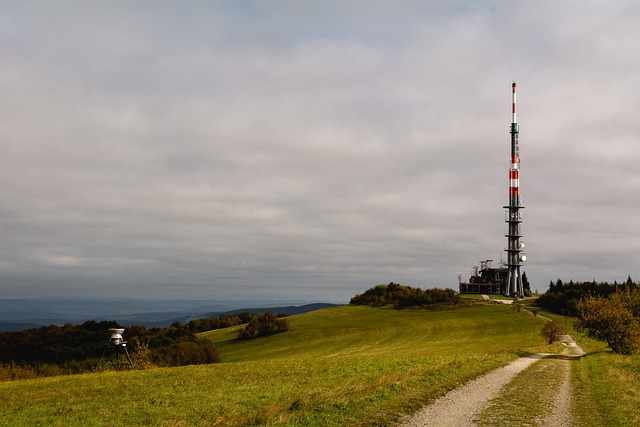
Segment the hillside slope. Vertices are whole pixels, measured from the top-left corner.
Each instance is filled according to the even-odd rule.
[[[402,413],[410,412],[462,382],[502,365],[526,352],[540,352],[542,339],[535,319],[514,312],[507,306],[486,306],[444,311],[396,310],[366,307],[342,306],[290,317],[290,332],[264,338],[240,342],[236,341],[237,327],[201,334],[215,343],[223,360],[222,364],[165,369],[84,375],[0,383],[0,418],[9,425],[31,425],[39,423],[58,426],[91,425],[131,426],[136,425],[373,425],[391,423]]]
[[[463,309],[439,311],[411,310],[395,310],[387,308],[374,308],[367,306],[343,306],[290,317],[290,329],[288,333],[251,341],[240,342],[235,339],[241,326],[207,332],[198,335],[212,341],[221,355],[223,362],[250,361],[259,361],[276,358],[298,357],[334,357],[350,355],[375,356],[428,354],[435,352],[451,351],[458,352],[461,346],[472,348],[480,348],[489,352],[513,352],[531,344],[531,330],[537,335],[537,326],[531,324],[532,320],[514,313],[508,307],[486,306],[467,307]]]

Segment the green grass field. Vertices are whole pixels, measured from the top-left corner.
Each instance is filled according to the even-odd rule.
[[[444,311],[402,310],[356,306],[343,306],[290,317],[290,332],[243,342],[235,341],[237,327],[201,334],[215,343],[224,363],[211,365],[91,374],[0,383],[0,419],[3,425],[16,426],[48,425],[53,426],[132,426],[141,425],[196,426],[284,425],[289,426],[390,425],[404,413],[411,413],[427,402],[466,381],[508,362],[523,354],[544,350],[539,324],[532,317],[517,313],[504,305],[487,305]]]

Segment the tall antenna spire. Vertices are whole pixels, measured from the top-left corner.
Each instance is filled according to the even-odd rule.
[[[517,130],[516,109],[516,84],[517,83],[513,82],[512,87],[512,130],[514,129],[513,125],[516,125],[515,128],[516,132]]]

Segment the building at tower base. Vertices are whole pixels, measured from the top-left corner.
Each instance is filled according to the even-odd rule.
[[[505,295],[507,291],[508,269],[502,262],[497,268],[492,266],[492,260],[485,260],[480,262],[479,266],[474,266],[468,282],[463,282],[459,276],[459,292],[465,294],[500,294]]]

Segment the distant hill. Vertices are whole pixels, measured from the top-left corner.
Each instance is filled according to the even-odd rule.
[[[0,332],[12,332],[35,328],[42,326],[38,324],[20,323],[0,322]]]
[[[298,306],[271,307],[257,308],[246,308],[233,310],[222,313],[213,312],[204,314],[202,317],[217,317],[221,315],[232,315],[247,312],[254,314],[262,314],[270,311],[275,314],[296,315],[336,306],[338,304],[322,303],[314,303]]]
[[[199,318],[214,317],[225,314],[234,314],[247,311],[258,315],[270,310],[276,314],[282,313],[290,315],[303,313],[335,305],[334,304],[316,303],[295,305],[298,301],[284,301],[236,300],[232,301],[220,300],[98,300],[28,299],[0,299],[0,332],[17,331],[51,325],[61,325],[69,323],[81,324],[88,320],[105,321],[115,321],[124,326],[137,325],[148,327],[166,327],[176,322],[186,323],[191,320]],[[262,308],[241,308],[243,307],[264,307]]]

